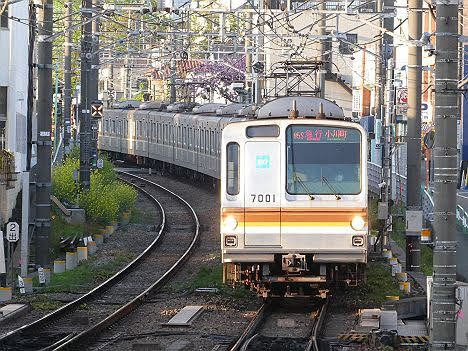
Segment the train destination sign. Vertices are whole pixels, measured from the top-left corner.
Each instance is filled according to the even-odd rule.
[[[360,133],[358,130],[349,128],[339,128],[327,127],[308,125],[296,125],[290,127],[290,132],[288,133],[288,137],[293,139],[293,141],[298,142],[309,142],[330,143],[335,142],[356,143],[360,143]]]

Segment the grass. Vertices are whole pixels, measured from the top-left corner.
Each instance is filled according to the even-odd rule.
[[[54,300],[49,299],[45,296],[41,295],[33,295],[31,302],[30,300],[31,305],[34,310],[45,311],[55,310],[63,306],[65,304],[64,303]]]
[[[77,287],[88,287],[93,286],[107,279],[113,275],[133,258],[133,255],[123,251],[119,251],[111,254],[110,260],[104,264],[99,263],[96,258],[91,258],[86,262],[81,264],[73,270],[58,274],[52,274],[51,279],[51,284],[41,291],[45,293],[54,292],[70,292],[75,291]],[[37,284],[37,279],[33,282]]]
[[[191,279],[186,281],[187,282],[173,284],[168,288],[171,290],[180,292],[184,291],[192,293],[199,288],[218,288],[221,295],[242,299],[253,296],[251,291],[242,286],[239,286],[234,288],[222,283],[222,265],[215,265],[213,266],[205,266],[201,268],[194,274],[193,274]]]
[[[357,287],[346,287],[342,293],[348,297],[347,300],[352,301],[359,308],[368,308],[382,305],[386,300],[386,296],[403,296],[395,279],[391,275],[391,268],[378,263],[369,263],[367,270],[367,281],[362,283]]]
[[[133,208],[131,212],[130,221],[131,224],[155,224],[154,213],[152,210],[147,210],[149,211],[139,209],[137,208]]]
[[[51,237],[50,242],[52,251],[51,255],[54,259],[60,255],[60,242],[62,238],[74,237],[76,235],[81,235],[86,232],[86,228],[84,224],[69,224],[66,222],[54,211],[52,214],[51,233]]]

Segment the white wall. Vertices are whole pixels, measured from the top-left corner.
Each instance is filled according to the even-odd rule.
[[[0,29],[0,85],[7,86],[8,90],[7,102],[8,106],[7,111],[6,136],[6,149],[15,154],[15,164],[17,173],[25,170],[26,166],[26,147],[27,143],[26,136],[27,98],[28,90],[28,26],[23,23],[10,20],[8,29]],[[3,220],[7,220],[11,215],[11,211],[15,207],[17,195],[21,188],[21,176],[19,176],[14,188],[7,191],[5,201],[2,205],[3,211]],[[28,4],[25,0],[9,6],[8,15],[20,18],[28,18]]]

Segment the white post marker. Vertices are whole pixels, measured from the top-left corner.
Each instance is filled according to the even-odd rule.
[[[102,169],[104,167],[104,163],[103,159],[98,159],[97,162],[97,167],[98,169]]]
[[[20,289],[19,289],[21,294],[25,294],[25,286],[24,281],[22,277],[18,275],[18,285]]]
[[[6,286],[6,270],[5,255],[4,246],[3,233],[0,229],[0,281],[0,286]]]
[[[38,275],[39,283],[41,284],[45,284],[46,282],[45,274],[44,271],[43,267],[39,267],[38,270]]]
[[[6,227],[6,237],[9,242],[17,242],[19,239],[20,228],[17,222],[9,222]]]

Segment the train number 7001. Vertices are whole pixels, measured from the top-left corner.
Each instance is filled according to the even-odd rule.
[[[276,195],[274,194],[251,194],[252,200],[252,202],[256,202],[261,203],[265,202],[268,203],[272,202],[276,202]]]

